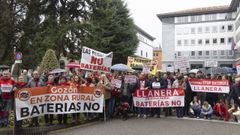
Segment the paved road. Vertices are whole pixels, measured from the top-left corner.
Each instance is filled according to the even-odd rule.
[[[231,124],[223,122],[206,121],[200,120],[179,119],[171,118],[163,118],[157,119],[152,118],[148,119],[132,119],[125,121],[119,120],[115,120],[109,121],[105,123],[99,123],[81,127],[54,132],[53,135],[240,135],[240,125],[235,124]]]

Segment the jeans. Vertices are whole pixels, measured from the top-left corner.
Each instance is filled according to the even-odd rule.
[[[160,116],[161,108],[151,108],[151,116],[158,115],[156,116]]]
[[[183,107],[177,107],[176,109],[176,113],[178,118],[183,117],[183,109],[184,111]]]
[[[109,108],[110,107],[109,111],[109,115],[112,116],[113,116],[115,110],[116,98],[117,97],[112,96],[109,103],[110,104]]]
[[[32,120],[31,123],[30,127],[31,125],[31,127],[34,126],[38,127],[39,126],[38,117],[34,117],[30,120]]]
[[[138,111],[141,116],[146,115],[146,113],[147,109],[145,108],[140,108],[142,107],[138,108],[139,110]]]
[[[200,117],[201,111],[201,109],[194,109],[193,108],[194,116],[199,117]]]
[[[46,114],[44,115],[45,123],[46,124],[53,124],[53,116],[54,118],[53,114]]]
[[[63,124],[61,123],[66,124],[67,124],[67,114],[58,114],[58,120],[59,124]]]

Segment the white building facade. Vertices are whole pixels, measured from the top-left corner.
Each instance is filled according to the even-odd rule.
[[[234,51],[232,50],[232,46],[236,41],[236,25],[235,27],[237,14],[236,9],[236,3],[239,3],[239,0],[233,0],[230,6],[222,6],[214,7],[200,8],[182,11],[169,13],[159,14],[158,16],[162,23],[162,37],[163,59],[163,63],[162,67],[164,71],[169,67],[174,67],[174,61],[175,61],[184,57],[189,59],[190,69],[198,68],[209,67],[208,61],[215,61],[219,67],[233,67],[235,62]]]
[[[153,59],[153,49],[154,47],[153,42],[155,39],[155,38],[137,26],[136,25],[137,32],[137,36],[139,41],[138,46],[135,52],[135,56],[151,59]]]

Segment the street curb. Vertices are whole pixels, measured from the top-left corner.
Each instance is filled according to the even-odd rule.
[[[197,121],[209,122],[216,123],[228,124],[235,125],[240,125],[240,123],[234,122],[229,122],[217,120],[212,120],[214,119],[210,120],[204,119],[200,118],[200,119],[195,118],[191,118],[185,117],[181,118],[171,117],[167,117],[170,119],[176,119],[181,120],[182,118],[182,120]]]
[[[104,122],[105,121],[95,121],[93,122],[92,122],[84,124],[71,127],[67,128],[65,128],[53,131],[49,132],[48,135],[57,134],[58,133],[65,132],[71,130],[78,129],[76,128],[81,128],[94,125]]]

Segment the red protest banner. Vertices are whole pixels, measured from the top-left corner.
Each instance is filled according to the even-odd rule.
[[[229,93],[230,89],[229,82],[228,80],[215,80],[199,79],[190,79],[189,81],[192,91],[197,92],[201,92],[218,93]]]
[[[161,107],[183,107],[184,105],[184,92],[183,88],[170,88],[168,89],[164,89],[156,90],[150,89],[152,90],[136,90],[133,96],[134,106],[137,107],[151,108],[152,107],[156,108]]]

